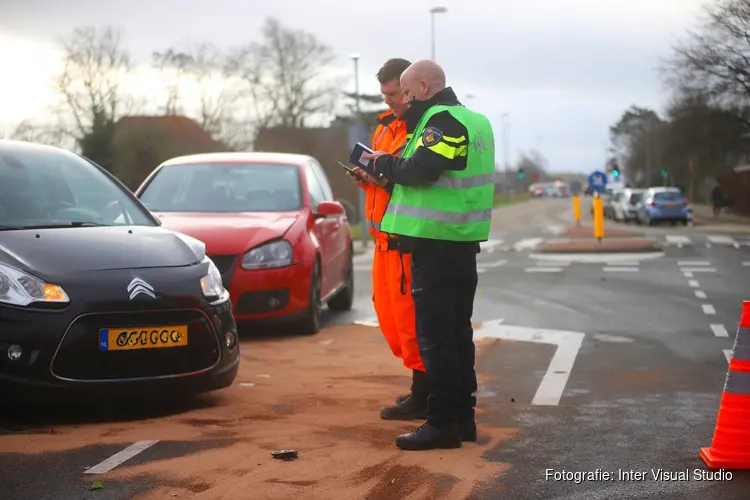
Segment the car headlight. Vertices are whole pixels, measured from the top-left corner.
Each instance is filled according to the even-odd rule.
[[[203,258],[203,263],[208,263],[208,270],[206,275],[200,280],[203,296],[215,303],[228,299],[228,293],[224,287],[221,275],[218,269],[210,258],[207,256]]]
[[[8,304],[18,306],[26,306],[35,302],[54,303],[67,303],[71,301],[63,289],[58,285],[47,283],[40,279],[22,271],[0,263],[0,303]]]
[[[246,270],[251,270],[277,268],[285,267],[291,265],[292,261],[293,253],[291,244],[284,240],[280,240],[257,247],[249,251],[244,255],[241,263],[241,267]]]

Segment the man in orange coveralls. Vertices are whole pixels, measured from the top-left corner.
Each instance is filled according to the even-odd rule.
[[[381,409],[381,418],[388,420],[408,420],[425,418],[428,394],[427,379],[417,343],[414,305],[411,293],[411,264],[410,255],[401,255],[395,244],[395,236],[380,232],[379,227],[390,197],[392,185],[381,188],[375,183],[373,178],[361,171],[364,175],[360,177],[350,174],[352,178],[366,193],[366,216],[370,233],[375,237],[375,249],[372,270],[373,301],[380,328],[393,354],[403,360],[403,364],[412,371],[412,384],[410,393],[397,397],[395,405]],[[407,140],[406,125],[400,118],[409,106],[404,101],[400,85],[400,76],[412,63],[403,59],[389,59],[378,72],[377,76],[385,102],[390,109],[379,116],[379,124],[374,134],[371,149],[397,155],[404,149]]]

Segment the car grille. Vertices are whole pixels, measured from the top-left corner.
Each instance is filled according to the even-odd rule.
[[[234,268],[237,256],[233,255],[218,255],[220,256],[209,255],[209,257],[214,263],[222,275],[228,274]]]
[[[212,368],[220,359],[220,347],[212,326],[202,312],[195,310],[155,311],[146,312],[89,314],[80,316],[72,322],[62,340],[51,364],[52,374],[59,378],[92,381],[112,379],[130,379],[160,377],[199,372]],[[99,330],[103,328],[131,328],[174,325],[188,325],[188,346],[104,352],[99,350]]]

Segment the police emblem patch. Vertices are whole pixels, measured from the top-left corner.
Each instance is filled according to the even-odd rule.
[[[422,135],[422,140],[425,146],[429,147],[434,145],[438,143],[441,139],[443,137],[443,133],[438,129],[434,127],[427,127],[424,131]]]

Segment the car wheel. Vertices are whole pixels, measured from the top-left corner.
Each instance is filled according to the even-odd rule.
[[[335,296],[328,301],[328,308],[334,311],[346,311],[351,310],[354,300],[354,284],[353,261],[353,252],[350,248],[348,263],[345,271],[344,282],[344,288],[339,291]]]
[[[316,262],[311,276],[309,297],[308,302],[308,308],[306,312],[305,317],[301,322],[300,329],[303,334],[312,335],[317,333],[320,329],[322,313],[321,293],[322,281],[319,264]]]

